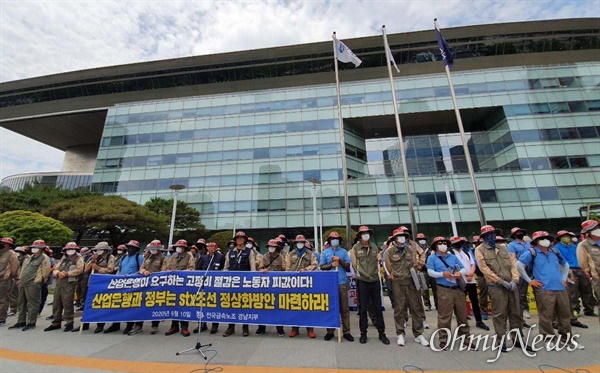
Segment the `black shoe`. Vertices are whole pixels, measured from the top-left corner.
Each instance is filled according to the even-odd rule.
[[[74,330],[73,327],[73,323],[66,323],[64,328],[63,332],[69,332],[73,330]]]
[[[501,348],[501,352],[508,352],[508,345],[507,347],[506,343],[503,343]]]
[[[279,337],[283,337],[285,336],[285,332],[283,327],[277,327],[277,333]]]
[[[255,335],[261,335],[265,333],[266,329],[264,327],[260,327],[256,329]]]
[[[343,336],[347,341],[352,342],[354,341],[354,337],[350,334],[349,333],[345,333],[344,335],[343,333]]]
[[[197,327],[193,329],[193,333],[195,334],[199,333],[200,329],[201,328]]]
[[[133,326],[134,325],[128,326],[130,325],[126,326],[122,334],[126,335],[132,330]]]
[[[331,333],[329,332],[325,334],[324,339],[325,341],[329,341],[334,338],[334,333]]]
[[[382,341],[383,344],[388,345],[390,344],[390,342],[388,338],[386,337],[385,333],[380,333],[379,336],[379,340]]]
[[[97,326],[95,330],[94,329],[94,334],[98,334],[104,331],[104,327],[102,326]]]
[[[104,334],[112,333],[113,332],[121,330],[119,325],[112,324],[108,329],[104,330]]]
[[[488,331],[489,331],[489,327],[482,322],[483,321],[478,321],[475,325],[481,329]]]
[[[359,342],[362,344],[366,344],[367,342],[367,334],[365,333],[361,333],[361,335],[359,339]]]
[[[24,323],[17,323],[11,326],[7,328],[10,329],[14,329],[21,328],[27,325]]]
[[[577,320],[571,322],[571,326],[587,329],[588,327],[588,326],[584,324]]]
[[[245,337],[249,336],[249,328],[247,327],[243,327],[242,330],[242,336]]]
[[[218,331],[218,326],[214,325],[213,325],[210,330],[210,334],[216,334]]]
[[[517,339],[519,338],[515,339],[514,347],[518,348],[522,348],[522,346],[519,339]],[[535,352],[532,347],[528,346],[530,345],[525,345],[525,350],[528,352]]]
[[[532,327],[532,326],[526,323],[523,323],[523,328],[531,329]]]
[[[206,323],[202,323],[200,330],[201,332],[209,330],[208,329],[208,327]]]
[[[590,312],[584,312],[584,315],[587,316],[594,317],[598,317],[598,314],[594,311]]]
[[[60,325],[52,324],[43,330],[46,331],[44,332],[51,331],[61,329],[61,326]]]
[[[78,307],[76,310],[77,312],[85,310],[84,309],[84,307],[82,306]]]
[[[558,323],[554,321],[555,322],[552,322],[553,329],[558,329]]]
[[[53,317],[55,316],[51,315],[47,317],[46,316],[46,320],[52,320],[55,318]]]
[[[234,327],[228,327],[224,333],[223,332],[223,337],[227,337],[230,336],[235,333],[235,331]]]
[[[36,324],[26,324],[25,327],[22,328],[22,331],[26,331],[32,329],[34,329],[36,326]]]
[[[83,323],[82,330],[89,330],[89,324],[87,323]],[[78,327],[74,327],[72,331],[73,332],[78,332],[80,328]]]

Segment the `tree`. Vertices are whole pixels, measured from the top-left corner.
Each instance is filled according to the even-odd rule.
[[[132,239],[145,242],[155,239],[161,239],[165,242],[169,232],[169,218],[155,213],[143,206],[119,196],[109,196],[95,195],[97,196],[82,197],[54,204],[45,210],[46,214],[63,222],[77,233],[77,243],[85,233],[92,235],[109,236],[113,247]]]
[[[24,188],[18,191],[0,191],[0,213],[8,211],[19,210],[38,212],[42,212],[46,208],[55,203],[75,198],[86,196],[99,195],[99,193],[93,192],[87,189],[69,190],[63,189],[54,185],[48,185],[35,182],[26,185]]]
[[[346,228],[344,227],[335,227],[330,229],[325,232],[322,238],[322,242],[326,241],[331,232],[335,232],[334,231],[339,233],[343,240],[342,244],[341,242],[341,246],[342,246],[349,250],[351,248],[352,242],[345,242],[347,241]],[[357,232],[353,230],[351,230],[351,231],[351,237],[353,240],[355,236],[356,238]]]
[[[194,242],[208,232],[200,222],[200,212],[184,201],[178,199],[174,228],[174,239],[185,239],[189,242]],[[145,207],[157,214],[166,216],[171,219],[173,204],[173,199],[166,199],[158,197],[154,197],[145,203]]]
[[[0,236],[7,236],[13,238],[16,245],[30,245],[34,240],[43,239],[49,245],[63,245],[67,242],[73,240],[73,231],[69,228],[59,221],[41,214],[28,211],[17,210],[5,212],[0,215]]]
[[[216,233],[209,237],[210,238],[206,241],[209,242],[216,242],[221,250],[221,251],[224,255],[228,251],[227,247],[227,243],[232,239],[233,235],[233,231],[231,230],[227,230],[220,232]]]

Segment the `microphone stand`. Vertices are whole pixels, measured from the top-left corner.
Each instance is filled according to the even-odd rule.
[[[194,298],[193,303],[197,298],[199,294],[201,298],[200,311],[198,321],[199,329],[201,329],[201,326],[203,317],[204,291],[207,274],[210,269],[215,255],[212,253],[210,261],[202,277],[202,281],[200,286]],[[195,346],[191,348],[181,351],[177,352],[176,355],[179,355],[193,351],[199,352],[206,361],[207,357],[202,349],[206,347],[211,347],[213,344],[201,344],[200,339],[201,331],[199,330],[197,340]]]

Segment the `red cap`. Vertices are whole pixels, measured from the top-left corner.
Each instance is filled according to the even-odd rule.
[[[5,243],[10,245],[13,246],[14,246],[14,242],[12,238],[8,237],[3,237],[0,241],[1,243]]]
[[[186,240],[184,239],[180,239],[172,246],[175,247],[187,247],[188,245]]]
[[[555,238],[546,231],[537,231],[533,233],[532,238],[532,242],[542,238],[547,238],[551,241],[555,240],[553,239]]]
[[[121,249],[122,250],[126,249],[126,246],[122,244],[118,246],[117,249]]]
[[[525,234],[527,233],[525,229],[522,229],[518,227],[515,227],[511,229],[510,236],[511,238],[515,236],[514,235],[518,232],[521,231]]]
[[[79,250],[79,246],[74,242],[68,242],[64,247],[65,251],[66,250],[72,249]]]
[[[581,225],[582,228],[581,233],[584,234],[595,229],[598,225],[598,221],[594,220],[585,220]]]
[[[217,243],[215,242],[210,242],[206,245],[209,247],[218,247]]]
[[[270,239],[272,240],[269,240],[267,245],[264,246],[266,247],[274,247],[278,248],[279,247],[279,243],[274,239]]]
[[[243,237],[247,239],[247,237],[245,233],[246,232],[241,231],[237,231],[234,237],[234,239],[239,237]]]
[[[207,245],[207,243],[205,239],[201,238],[197,240],[196,244],[202,244]]]
[[[294,241],[297,242],[307,242],[307,241],[304,235],[298,235],[296,236]]]
[[[564,230],[560,230],[562,231],[557,232],[556,237],[556,239],[558,239],[563,236],[566,235],[570,235],[568,236],[574,237],[575,235],[571,232]]]
[[[416,237],[418,239],[426,239],[426,236],[422,233],[418,233]]]
[[[373,230],[371,229],[367,226],[360,226],[358,230],[358,234],[360,234],[364,232],[370,232],[368,233],[373,234]]]
[[[493,226],[489,225],[484,225],[486,226],[481,227],[480,234],[481,235],[492,232],[496,232],[496,230]]]
[[[479,243],[480,241],[480,236],[475,235],[474,237],[473,235],[472,242],[473,243]]]
[[[450,238],[450,243],[453,244],[460,243],[461,239],[460,237],[456,236]]]
[[[408,232],[404,229],[401,229],[404,227],[400,227],[400,228],[395,229],[392,234],[392,237],[401,236],[408,236]]]
[[[494,242],[507,242],[507,239],[500,235],[497,235],[496,237],[496,241]]]
[[[124,245],[126,246],[130,246],[135,247],[139,249],[140,247],[140,245],[138,241],[134,240],[130,240],[127,244]],[[159,242],[160,244],[160,241]]]
[[[147,246],[148,249],[163,249],[164,247],[161,242],[160,240],[152,240]],[[129,245],[132,246],[134,245]],[[131,244],[131,241],[130,242]]]
[[[438,242],[446,242],[447,244],[451,242],[444,237],[440,236],[434,238],[431,244],[432,246],[436,244]]]
[[[44,240],[35,240],[31,246],[29,247],[34,248],[47,248],[48,246],[46,245]]]
[[[334,238],[340,240],[342,240],[342,238],[338,232],[334,231],[332,232],[331,232],[327,238],[327,240],[333,239]]]

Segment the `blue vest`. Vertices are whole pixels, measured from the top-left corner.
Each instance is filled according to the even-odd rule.
[[[251,271],[250,262],[250,256],[252,249],[246,248],[237,255],[237,250],[233,249],[228,252],[229,262],[229,266],[228,271]]]

